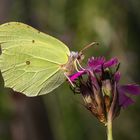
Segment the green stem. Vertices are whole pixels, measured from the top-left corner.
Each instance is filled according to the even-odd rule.
[[[113,115],[115,107],[117,100],[117,95],[116,86],[116,82],[114,83],[114,87],[113,94],[114,92],[113,96],[114,94],[113,98],[110,108],[109,112],[107,114],[107,140],[113,140],[112,129]]]
[[[113,140],[112,131],[112,121],[109,121],[108,119],[107,128],[107,140]]]

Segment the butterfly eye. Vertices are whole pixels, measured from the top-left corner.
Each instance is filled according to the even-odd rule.
[[[85,57],[83,53],[79,52],[77,59],[80,61],[82,61]]]

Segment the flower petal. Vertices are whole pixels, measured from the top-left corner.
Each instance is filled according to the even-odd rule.
[[[119,82],[121,74],[119,73],[121,72],[116,72],[114,75],[114,79],[116,82],[117,84]]]
[[[70,76],[69,77],[72,82],[77,79],[77,78],[85,73],[85,71],[80,71]]]
[[[119,105],[125,108],[134,103],[134,101],[129,97],[122,93],[120,93],[119,96]]]
[[[125,108],[126,107],[134,103],[134,102],[131,98],[124,94],[127,93],[118,86],[117,87],[119,95],[119,104],[120,106]]]
[[[108,61],[104,63],[104,66],[105,68],[117,65],[119,61],[118,60],[117,58],[113,58]]]
[[[94,70],[96,72],[101,72],[102,64],[104,67],[105,68],[117,65],[118,63],[118,59],[117,58],[113,58],[108,61],[106,61],[105,57],[93,57],[89,59],[88,62],[88,69]]]
[[[136,84],[127,84],[129,85],[124,85],[120,86],[120,88],[123,92],[135,95],[139,95],[140,93],[140,86]]]
[[[97,58],[93,57],[89,59],[88,62],[88,67],[91,67],[95,70],[98,66],[102,67],[100,66],[105,62],[105,58],[103,57],[95,57]]]

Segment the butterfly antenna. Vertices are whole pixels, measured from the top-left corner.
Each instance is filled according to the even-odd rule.
[[[84,51],[94,45],[99,45],[99,43],[97,42],[93,42],[89,44],[84,47],[80,52],[82,55]]]

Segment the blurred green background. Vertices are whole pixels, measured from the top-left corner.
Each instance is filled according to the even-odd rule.
[[[112,56],[118,57],[121,62],[121,66],[120,70],[122,74],[122,83],[130,83],[135,82],[140,83],[139,68],[140,70],[140,1],[138,0],[63,0],[0,0],[0,24],[11,21],[19,21],[30,25],[44,32],[54,36],[61,40],[69,46],[70,50],[77,51],[81,49],[86,45],[94,41],[98,41],[101,46],[91,48],[86,51],[86,57],[83,66],[86,62],[88,57],[103,55],[109,59]],[[97,120],[83,105],[82,97],[79,95],[74,95],[70,89],[67,83],[65,83],[60,87],[50,94],[39,97],[32,98],[28,98],[22,95],[13,92],[4,88],[2,77],[0,81],[0,140],[106,140],[106,130]],[[114,122],[114,140],[140,140],[140,97],[135,97],[136,103],[125,110],[121,110],[121,114]]]

